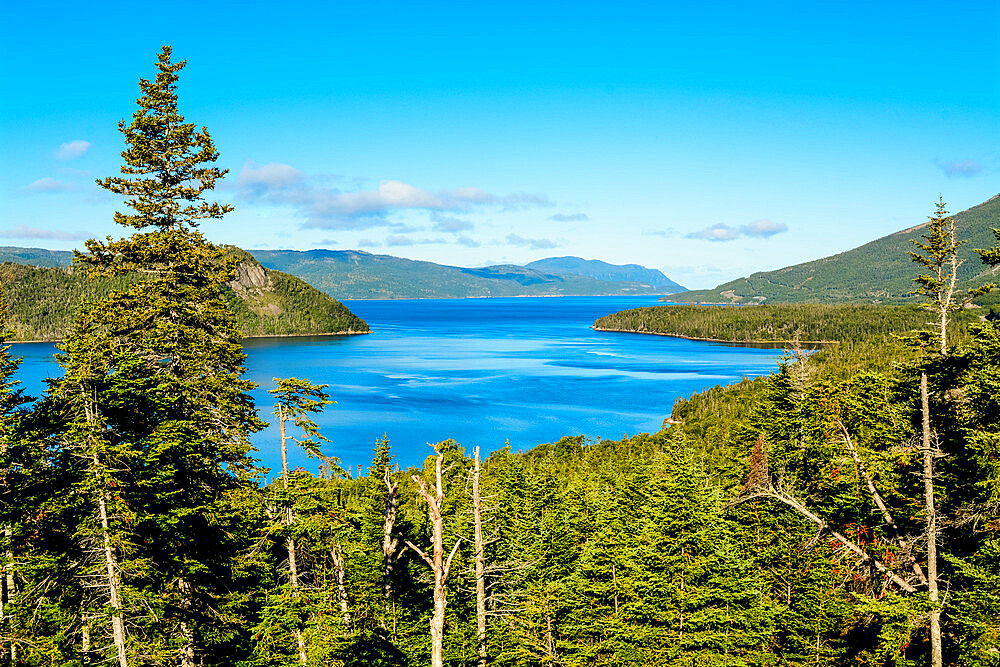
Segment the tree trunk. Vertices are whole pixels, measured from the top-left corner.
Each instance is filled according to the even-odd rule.
[[[0,579],[0,588],[2,588],[2,595],[0,595],[0,627],[9,626],[8,632],[12,636],[14,635],[13,618],[9,617],[8,606],[16,593],[16,584],[14,576],[14,556],[11,548],[12,538],[12,528],[8,526],[4,528],[4,541],[6,546],[3,575]],[[17,646],[15,642],[10,641],[10,660],[12,665],[17,663]]]
[[[347,592],[345,581],[345,564],[342,549],[340,544],[335,544],[330,552],[333,563],[337,585],[339,606],[341,611],[344,628],[344,633],[350,633],[352,625],[352,618],[349,609],[349,598]]]
[[[424,479],[416,474],[412,478],[419,486],[418,493],[427,502],[429,517],[432,527],[432,556],[429,556],[411,542],[407,541],[407,545],[421,556],[431,569],[434,576],[433,603],[434,609],[430,623],[430,630],[432,642],[432,654],[431,667],[443,667],[443,640],[447,599],[445,587],[453,558],[457,552],[460,542],[457,540],[446,560],[444,556],[443,533],[443,518],[442,511],[444,496],[442,467],[444,455],[437,450],[435,495],[432,496]]]
[[[119,667],[128,667],[125,640],[125,635],[120,594],[120,583],[118,577],[118,566],[115,554],[111,543],[110,532],[110,526],[105,495],[102,491],[98,497],[98,503],[99,513],[103,535],[103,552],[104,552],[111,613],[112,633]],[[93,453],[93,462],[96,468],[98,464],[97,453]]]
[[[921,395],[922,422],[923,476],[925,503],[927,518],[927,578],[929,598],[933,607],[930,614],[931,667],[942,667],[943,661],[942,653],[941,610],[938,605],[939,597],[937,569],[937,519],[934,495],[934,460],[935,452],[932,448],[931,437],[927,380],[927,374],[922,372],[920,385]]]
[[[398,483],[393,481],[391,467],[387,464],[384,471],[383,478],[386,489],[382,547],[383,557],[383,585],[385,618],[393,615],[393,626],[392,631],[395,635],[395,618],[394,611],[391,607],[393,591],[392,584],[392,574],[395,562],[398,555],[400,539],[393,533],[398,511]],[[383,627],[387,626],[383,622]]]
[[[91,637],[89,624],[84,623],[81,629],[81,660],[84,665],[88,665],[92,664],[91,647]]]
[[[473,501],[476,595],[477,647],[480,667],[484,667],[488,664],[487,641],[484,561],[484,543],[482,529],[482,512],[480,486],[480,449],[477,445],[474,449],[474,469],[472,481]]]
[[[282,484],[283,490],[287,491],[289,487],[289,475],[287,459],[286,417],[283,406],[279,403],[278,408],[278,419],[282,466]],[[289,569],[289,580],[293,598],[298,598],[299,582],[296,554],[296,547],[294,539],[289,535],[286,540]],[[307,665],[308,659],[306,646],[301,627],[296,627],[294,631],[299,655],[299,660],[302,665]],[[286,505],[284,513],[284,522],[287,527],[291,527],[294,522],[294,510],[291,503],[286,498]]]
[[[180,650],[180,663],[181,667],[196,667],[195,650],[196,643],[194,629],[186,619],[181,621],[180,625],[181,635],[184,643]],[[183,578],[178,580],[178,584],[181,595],[181,608],[185,617],[189,614],[194,605],[193,594],[193,585],[187,580]]]
[[[119,575],[119,568],[110,533],[110,523],[107,507],[107,496],[101,484],[97,494],[98,513],[101,527],[107,587],[111,612],[112,637],[116,652],[117,663],[121,667],[128,667]],[[85,389],[83,395],[84,414],[88,427],[95,429],[97,420],[96,412]],[[96,475],[102,468],[97,449],[97,443],[91,434],[90,441],[92,472]]]

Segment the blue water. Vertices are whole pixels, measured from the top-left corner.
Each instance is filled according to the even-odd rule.
[[[245,341],[249,378],[261,385],[255,394],[263,418],[270,417],[268,390],[274,377],[297,377],[328,384],[337,403],[315,419],[330,442],[324,449],[347,465],[369,464],[376,438],[388,433],[397,462],[404,466],[420,463],[432,450],[427,444],[453,437],[469,451],[478,444],[486,453],[509,443],[516,451],[571,435],[610,439],[658,429],[677,398],[716,385],[772,372],[780,351],[737,347],[665,337],[595,331],[589,328],[597,317],[623,309],[656,304],[656,297],[564,297],[440,300],[346,301],[348,307],[371,325],[374,333],[362,336],[253,339]],[[58,374],[51,344],[19,344],[14,351],[25,358],[19,376],[31,394],[39,395],[45,377]],[[254,436],[265,466],[280,468],[276,426]],[[315,469],[316,462],[295,451],[289,463]]]

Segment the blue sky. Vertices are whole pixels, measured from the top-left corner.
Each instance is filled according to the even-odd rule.
[[[0,30],[0,244],[71,249],[84,237],[124,234],[111,221],[117,202],[92,184],[95,177],[117,174],[123,142],[116,123],[132,114],[139,76],[149,78],[161,43],[189,62],[181,76],[180,105],[188,120],[209,127],[229,175],[216,194],[238,208],[226,220],[203,227],[208,238],[249,248],[351,248],[460,265],[519,262],[566,254],[660,268],[681,284],[697,287],[838,252],[923,221],[940,193],[956,212],[1000,192],[1000,7],[998,2],[921,3],[458,3],[49,3],[41,9],[11,3]]]

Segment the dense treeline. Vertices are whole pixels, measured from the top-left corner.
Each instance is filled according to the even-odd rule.
[[[84,302],[97,302],[113,291],[134,282],[135,277],[123,276],[90,278],[76,268],[39,267],[3,262],[0,266],[0,277],[8,303],[9,326],[16,340],[60,340],[69,327],[74,315]],[[238,290],[228,285],[223,288],[239,328],[245,336],[263,335],[313,334],[368,331],[367,324],[348,310],[343,304],[311,287],[300,279],[275,271],[266,270],[267,285]]]
[[[757,306],[703,306],[673,305],[635,308],[608,315],[598,319],[593,326],[598,329],[650,333],[735,342],[769,342],[773,343],[857,341],[925,328],[930,320],[927,311],[919,306],[879,306],[868,304],[769,304]],[[952,323],[953,335],[963,335],[967,324],[978,319],[983,309],[972,309],[956,316]]]

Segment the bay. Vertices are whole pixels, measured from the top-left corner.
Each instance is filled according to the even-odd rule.
[[[359,336],[246,339],[248,377],[260,385],[254,395],[263,418],[270,419],[269,389],[275,377],[297,377],[328,385],[336,403],[315,419],[330,442],[323,449],[355,469],[370,462],[377,437],[389,436],[395,460],[402,466],[419,465],[432,451],[428,444],[451,438],[469,450],[478,444],[486,453],[508,445],[519,451],[566,436],[609,439],[658,430],[677,398],[716,385],[773,372],[780,350],[739,347],[667,337],[595,331],[590,328],[596,318],[626,308],[657,304],[656,297],[542,297],[520,298],[344,301],[345,305],[370,324],[374,333]],[[25,358],[19,377],[33,396],[41,394],[44,378],[58,374],[51,344],[17,344],[15,353]],[[276,425],[253,436],[263,465],[280,470]],[[317,462],[296,451],[289,464],[315,470]]]

